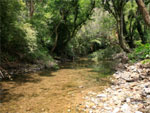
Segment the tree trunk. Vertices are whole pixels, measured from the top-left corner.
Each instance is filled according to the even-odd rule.
[[[125,36],[125,40],[128,45],[130,48],[134,48],[135,46],[133,41],[133,37],[132,30],[131,31],[132,27],[131,25],[132,21],[130,23],[130,33],[129,34],[131,35],[128,35],[128,30],[127,32],[126,25],[124,17],[125,18],[123,15],[123,35]]]
[[[130,52],[130,51],[126,46],[124,41],[123,28],[123,13],[121,9],[120,14],[120,21],[116,23],[120,24],[118,26],[118,32],[119,30],[118,34],[119,32],[119,38],[118,36],[119,40],[119,43],[121,48],[126,52]],[[119,28],[120,26],[120,30]]]
[[[30,0],[30,17],[32,17],[34,12],[34,5],[33,0]]]
[[[133,19],[132,17],[130,21],[129,34],[130,39],[129,42],[129,47],[131,48],[135,48],[133,37],[133,35],[134,25],[132,25]]]
[[[58,35],[58,29],[61,22],[59,22],[55,29],[55,36],[56,34],[54,45],[52,49],[51,48],[51,53],[54,51],[57,45]]]
[[[139,21],[137,21],[137,30],[140,36],[142,43],[143,44],[147,43],[146,42],[146,38],[145,40],[144,34],[142,28],[142,27]]]
[[[136,0],[136,2],[142,15],[144,20],[146,24],[146,25],[150,27],[150,16],[148,10],[147,10],[145,5],[143,1],[144,0]]]

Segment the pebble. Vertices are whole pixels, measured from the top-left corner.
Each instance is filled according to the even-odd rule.
[[[89,108],[89,105],[85,105],[85,108]]]
[[[150,94],[150,88],[144,88],[144,91],[146,94]]]
[[[129,105],[126,103],[121,106],[121,110],[125,113],[131,113]]]
[[[92,109],[96,109],[97,108],[94,104],[94,106],[92,106]]]
[[[112,113],[118,113],[120,109],[119,108],[115,108]]]
[[[106,94],[98,94],[97,97],[100,98],[106,98]]]
[[[130,98],[126,98],[126,102],[130,103],[128,102],[130,102]]]
[[[68,112],[71,112],[70,108],[69,110],[68,108]]]
[[[83,88],[83,86],[79,86],[79,88]]]
[[[83,98],[85,99],[83,103],[84,109],[84,111],[88,111],[88,113],[144,113],[141,111],[149,111],[150,101],[150,82],[149,84],[150,76],[148,76],[148,74],[150,72],[150,68],[146,68],[142,66],[141,67],[142,63],[137,63],[131,66],[127,65],[126,64],[126,69],[119,71],[113,74],[113,75],[115,79],[111,81],[115,83],[110,87],[101,92],[96,93],[91,91]],[[141,75],[144,76],[143,79],[140,79]],[[143,97],[144,95],[144,99]]]
[[[137,113],[142,113],[144,112],[136,111],[134,112]]]

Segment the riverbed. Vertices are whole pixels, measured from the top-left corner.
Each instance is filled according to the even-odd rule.
[[[84,96],[91,91],[95,92],[99,92],[108,87],[111,85],[111,77],[110,75],[115,71],[111,69],[112,66],[113,68],[112,63],[108,62],[100,66],[91,61],[90,61],[86,58],[81,58],[80,60],[72,62],[68,62],[60,64],[60,69],[56,70],[44,70],[39,72],[21,75],[20,75],[12,80],[2,81],[0,83],[1,90],[0,95],[0,113],[69,113],[67,112],[74,113],[80,113],[79,109],[77,108],[84,100]],[[105,68],[105,64],[107,64],[106,66]]]

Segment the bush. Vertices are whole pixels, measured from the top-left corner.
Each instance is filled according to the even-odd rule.
[[[48,54],[48,50],[42,47],[37,41],[37,31],[34,29],[33,28],[31,24],[27,23],[16,23],[15,26],[14,33],[10,38],[9,42],[5,43],[10,46],[7,47],[7,54],[4,50],[3,54],[5,55],[1,55],[2,59],[5,58],[7,58],[8,61],[14,61],[19,60],[33,63],[34,62],[37,60],[41,60],[45,61],[52,60],[52,57]]]
[[[50,17],[46,18],[43,16],[43,12],[40,17],[36,17],[33,19],[35,19],[34,23],[32,23],[32,19],[27,16],[28,14],[28,10],[26,5],[25,2],[17,0],[2,0],[0,7],[1,10],[0,15],[0,20],[1,29],[0,27],[1,39],[1,52],[0,57],[3,63],[18,61],[31,62],[35,62],[38,60],[47,61],[51,61],[53,60],[49,53],[48,49],[44,46],[42,46],[46,43],[48,43],[49,39],[52,39],[49,36],[50,34],[46,19],[47,20],[49,20]],[[41,39],[45,41],[44,44],[41,41]],[[38,14],[40,13],[35,13]]]
[[[105,59],[112,59],[112,56],[117,53],[121,52],[121,47],[120,49],[119,45],[115,45],[117,46],[110,46],[104,49],[101,49],[95,52],[94,52],[90,55],[89,56],[93,61],[98,62]]]
[[[145,44],[141,44],[140,42],[135,43],[137,44],[137,46],[133,51],[133,52],[129,54],[129,59],[134,62],[135,61],[143,60],[149,58],[150,58],[150,44],[149,43]]]
[[[47,49],[41,47],[32,52],[27,54],[26,55],[24,59],[25,60],[29,62],[34,63],[39,60],[40,60],[44,61],[42,62],[53,61],[53,59],[49,54]]]
[[[32,28],[31,24],[27,23],[25,25],[24,23],[21,27],[21,28],[25,33],[25,37],[21,38],[25,41],[21,43],[20,44],[19,48],[23,48],[25,49],[24,53],[26,53],[23,59],[26,61],[30,62],[34,62],[38,60],[43,60],[45,62],[51,60],[53,60],[51,56],[49,54],[48,50],[46,48],[42,47],[42,45],[41,44],[37,42],[37,31],[34,31],[36,30]],[[26,45],[23,44],[26,42]]]
[[[32,52],[37,49],[36,32],[31,26],[31,24],[27,23],[23,24],[25,23],[20,24],[19,22],[17,25],[16,23],[16,28],[17,28],[15,32],[18,34],[15,35],[14,33],[14,37],[13,35],[9,43],[10,45],[9,47],[11,48],[9,48],[12,52],[12,50],[16,52],[17,53],[23,53],[27,52],[28,53]],[[19,24],[21,25],[18,25]]]

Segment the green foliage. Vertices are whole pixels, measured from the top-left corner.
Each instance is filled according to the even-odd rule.
[[[137,28],[137,23],[141,18],[141,16],[137,14],[137,6],[135,1],[128,1],[118,0],[114,1],[110,0],[106,2],[107,1],[102,0],[100,5],[104,7],[98,8],[94,8],[101,2],[98,0],[40,0],[34,0],[33,5],[30,1],[14,0],[2,0],[0,7],[0,23],[1,27],[0,29],[1,37],[1,41],[2,59],[6,58],[10,61],[17,60],[25,61],[34,62],[41,59],[45,61],[52,60],[51,54],[61,55],[70,58],[80,55],[86,55],[90,53],[95,52],[90,56],[97,61],[104,59],[110,59],[112,55],[120,51],[120,47],[112,45],[117,43],[117,33],[116,25],[120,18],[119,13],[120,10],[123,10],[124,21],[126,32],[125,38],[132,39],[126,41],[139,41],[143,39],[147,39],[147,42],[150,42],[150,37],[149,28],[145,27],[144,23],[143,21],[139,23],[141,30],[141,35]],[[144,45],[139,43],[134,51],[129,55],[133,61],[133,59],[142,59],[149,58],[149,44]],[[34,10],[32,17],[30,14],[30,9],[32,6]],[[149,2],[146,0],[146,4],[148,7]],[[108,12],[104,11],[107,7]],[[122,5],[124,8],[118,7]],[[113,5],[118,9],[114,9]]]
[[[48,25],[53,26],[49,29],[52,31],[54,31],[52,35],[53,46],[57,45],[56,46],[53,51],[59,55],[62,54],[65,54],[62,52],[65,52],[65,49],[68,43],[74,36],[75,38],[76,33],[86,21],[87,20],[89,19],[95,5],[95,4],[94,0],[90,1],[92,0],[68,0],[51,0],[49,4],[50,4],[52,17],[51,20],[53,21]],[[57,39],[56,37],[57,35]],[[69,45],[68,47],[70,47]],[[63,47],[64,49],[62,49]]]
[[[21,39],[17,39],[15,40],[20,42],[12,43],[16,45],[16,44],[20,44],[16,46],[20,48],[24,48],[26,50],[22,52],[32,53],[37,49],[37,45],[36,32],[31,26],[31,24],[27,23],[24,24],[20,26],[20,27],[22,31],[24,31],[25,36],[21,38],[19,37]]]
[[[53,61],[53,59],[48,52],[49,51],[44,48],[40,47],[34,51],[30,53],[26,53],[24,60],[32,63],[36,63],[36,61],[41,60],[44,62],[46,62],[50,60],[51,61]]]
[[[144,38],[146,39],[147,43],[150,43],[150,28],[146,28],[148,29],[145,29]]]
[[[2,56],[1,54],[2,61],[5,61],[6,59],[9,61],[14,61],[19,60],[23,61],[34,62],[37,60],[44,60],[42,61],[52,60],[52,58],[49,54],[47,49],[43,47],[41,43],[37,43],[39,42],[39,37],[42,35],[46,37],[45,34],[47,33],[48,29],[45,24],[47,24],[46,23],[44,19],[50,18],[48,17],[43,19],[42,16],[38,18],[36,14],[37,19],[35,19],[36,25],[31,21],[31,23],[29,23],[29,19],[27,16],[28,11],[26,11],[26,6],[24,2],[16,0],[2,0],[0,6],[1,10],[0,14],[1,18],[0,25],[1,23],[1,44]],[[41,29],[44,28],[46,29]]]
[[[0,20],[1,18],[0,22],[1,28],[0,26],[1,32],[1,45],[2,51],[6,51],[7,49],[7,47],[9,47],[11,41],[15,39],[14,38],[17,34],[19,30],[19,35],[21,34],[20,32],[22,31],[19,29],[18,28],[15,24],[18,20],[18,15],[20,12],[21,5],[20,4],[17,0],[3,0],[1,1],[0,10],[0,18],[1,16]]]
[[[92,53],[92,54],[89,55],[89,59],[90,58],[94,61],[98,63],[100,61],[107,59],[107,60],[110,59],[111,60],[113,55],[117,54],[117,53],[121,52],[121,48],[120,47],[116,45],[117,46],[110,46],[104,49],[102,49]]]
[[[115,71],[114,66],[115,68],[116,62],[111,61],[107,61],[103,60],[104,61],[100,61],[97,65],[93,66],[93,70],[94,72],[98,72],[99,74],[98,73],[97,78],[107,77],[113,74]]]
[[[36,9],[37,13],[34,13],[33,17],[30,20],[30,22],[34,28],[37,32],[37,43],[43,46],[44,47],[48,47],[52,46],[53,42],[52,41],[51,35],[53,31],[52,31],[49,29],[53,26],[48,25],[50,24],[52,20],[51,21],[52,16],[51,11],[49,5],[49,1],[42,1],[44,2],[39,3],[41,2],[35,4]]]
[[[143,60],[149,58],[150,58],[150,44],[149,43],[145,44],[141,44],[140,42],[137,42],[138,47],[135,48],[133,52],[129,54],[129,59],[130,57],[131,61],[135,62],[133,61]]]
[[[150,64],[150,59],[146,59],[141,62],[144,64]]]
[[[101,9],[95,8],[93,15],[91,17],[92,20],[88,20],[85,25],[82,26],[82,27],[77,33],[76,37],[72,39],[69,43],[69,44],[73,46],[73,51],[75,55],[86,55],[99,49],[103,49],[110,45],[111,43],[112,42],[116,40],[116,39],[112,37],[114,37],[114,33],[115,25],[114,19],[111,19],[110,21],[111,16],[107,14],[109,13],[103,12],[103,9]]]

